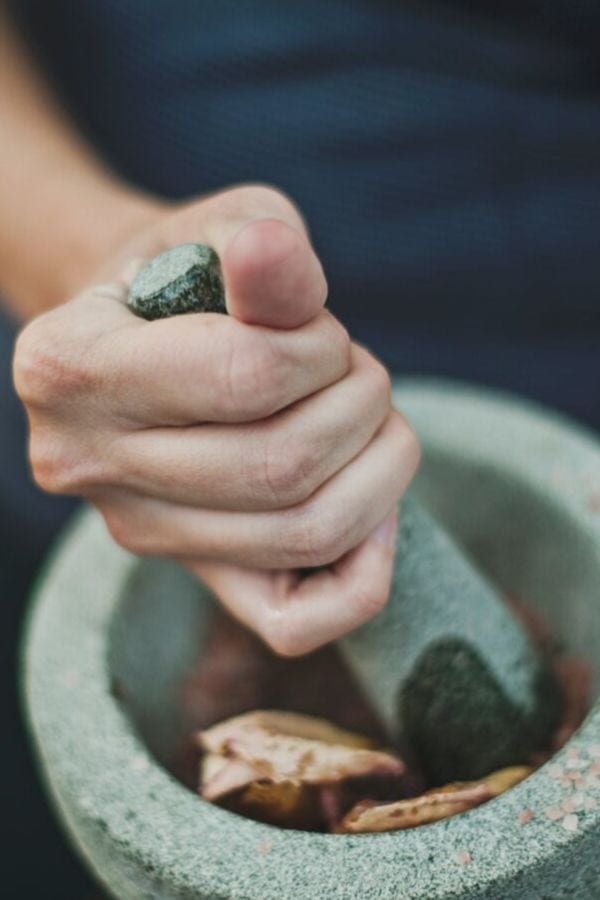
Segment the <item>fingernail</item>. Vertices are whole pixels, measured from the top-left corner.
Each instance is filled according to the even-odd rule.
[[[397,513],[395,511],[383,521],[374,532],[374,538],[388,549],[394,548],[396,535],[397,521]]]

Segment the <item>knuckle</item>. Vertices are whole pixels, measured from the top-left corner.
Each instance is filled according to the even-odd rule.
[[[389,373],[385,366],[378,360],[374,357],[370,357],[370,364],[368,368],[369,373],[369,377],[373,386],[374,393],[376,397],[384,398],[389,402],[391,395],[391,378]]]
[[[106,526],[113,540],[124,549],[134,552],[131,543],[132,532],[128,522],[121,512],[113,509],[102,509],[102,514],[104,518]]]
[[[88,356],[63,339],[52,325],[52,312],[34,321],[21,332],[16,344],[13,367],[15,387],[20,398],[27,406],[44,408],[48,408],[59,400],[89,387],[92,380]]]
[[[298,634],[285,610],[280,608],[276,609],[269,608],[265,614],[261,632],[264,640],[273,652],[281,657],[291,658],[299,655],[304,651]]]
[[[398,437],[404,457],[413,469],[416,471],[420,464],[422,456],[422,451],[421,444],[415,430],[409,421],[399,412],[395,410],[395,419],[398,432]]]
[[[268,494],[277,507],[286,507],[293,506],[303,501],[312,493],[314,488],[315,466],[313,458],[307,443],[295,436],[285,441],[273,441],[271,445],[267,444],[264,455],[264,469],[263,480]]]
[[[389,585],[384,585],[365,580],[361,581],[356,580],[353,586],[353,594],[351,599],[357,618],[361,622],[366,622],[373,618],[383,610],[387,603],[389,595]]]
[[[38,435],[34,433],[30,439],[29,458],[33,476],[36,483],[41,489],[48,493],[57,494],[67,493],[74,488],[73,480],[74,468],[68,454],[65,451],[65,446],[63,442],[44,435]]]
[[[181,214],[194,224],[200,216],[200,221],[214,218],[239,219],[240,216],[259,219],[267,217],[280,218],[294,224],[301,230],[305,230],[304,221],[296,205],[289,196],[271,184],[258,182],[244,182],[206,197],[199,203],[193,203],[183,208]]]
[[[144,536],[144,532],[140,530],[120,506],[118,507],[105,507],[101,509],[102,514],[104,518],[106,526],[113,540],[121,547],[132,554],[139,555],[145,555],[148,551],[147,545]]]
[[[64,455],[57,444],[46,439],[33,436],[30,441],[29,458],[33,477],[36,484],[45,492],[59,494],[65,489],[66,485],[65,473],[68,468],[65,464]]]
[[[34,480],[41,489],[50,494],[86,494],[91,488],[105,481],[104,466],[89,453],[82,452],[76,443],[65,436],[50,434],[44,429],[34,428],[31,435],[29,449],[30,464]]]
[[[219,381],[222,387],[222,405],[227,416],[238,417],[253,421],[271,415],[277,408],[278,386],[279,381],[278,372],[279,367],[275,352],[270,349],[268,343],[256,337],[244,343],[232,341],[220,355],[221,375]]]
[[[16,341],[13,363],[13,374],[16,391],[23,402],[30,405],[34,404],[45,391],[46,380],[45,376],[49,369],[53,369],[53,362],[50,358],[52,354],[47,350],[47,342],[43,340],[41,332],[41,319],[32,323],[22,330]]]
[[[352,523],[343,515],[343,511],[323,510],[316,505],[315,507],[291,512],[291,523],[288,527],[285,538],[287,548],[295,566],[312,567],[327,565],[337,560],[349,549],[353,530]]]
[[[326,341],[328,350],[340,363],[340,367],[345,374],[350,370],[352,363],[352,344],[349,333],[344,325],[326,310],[320,314],[322,319],[322,326],[326,331]]]
[[[361,401],[372,409],[389,412],[391,407],[391,379],[387,368],[374,356],[360,346],[354,345],[353,350],[353,372],[360,378],[361,392]]]
[[[235,205],[237,209],[241,208],[250,215],[254,214],[262,216],[267,212],[289,219],[294,218],[302,225],[302,218],[294,202],[283,192],[270,184],[257,182],[239,185],[230,191],[228,201]]]

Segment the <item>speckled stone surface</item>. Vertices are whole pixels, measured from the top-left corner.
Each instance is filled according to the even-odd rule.
[[[344,655],[394,739],[405,751],[414,754],[432,784],[476,778],[499,768],[528,760],[534,751],[545,745],[558,721],[558,690],[537,651],[487,579],[475,569],[444,530],[411,495],[401,505],[395,569],[390,601],[380,615],[341,642]]]
[[[40,586],[30,622],[25,659],[25,689],[29,718],[42,769],[57,808],[80,851],[114,897],[125,898],[192,898],[242,900],[521,900],[600,899],[600,776],[600,708],[596,705],[577,734],[554,760],[502,797],[461,816],[411,831],[369,836],[333,836],[284,831],[241,818],[203,802],[177,783],[148,751],[167,756],[169,742],[178,740],[178,724],[169,703],[186,668],[202,649],[203,626],[213,602],[176,569],[165,563],[137,561],[111,543],[98,516],[88,512],[64,541]],[[594,438],[557,418],[506,398],[454,386],[405,383],[397,389],[398,402],[417,426],[425,447],[425,463],[417,488],[420,497],[503,589],[526,597],[544,614],[569,651],[591,662],[596,696],[600,680],[600,515],[598,509],[600,450]],[[115,677],[126,684],[126,703],[114,697]],[[583,788],[562,773],[583,773]],[[520,824],[522,810],[532,810],[531,822]],[[548,817],[549,810],[563,809],[558,818]]]
[[[149,320],[196,312],[226,312],[224,290],[218,256],[213,249],[205,245],[188,243],[177,246],[158,255],[142,268],[132,283],[127,304],[136,315]]]

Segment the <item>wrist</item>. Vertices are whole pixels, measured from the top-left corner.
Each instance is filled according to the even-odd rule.
[[[61,255],[65,262],[62,277],[61,297],[58,303],[71,296],[89,284],[108,275],[115,275],[112,271],[114,261],[119,258],[126,246],[165,215],[170,208],[170,203],[120,185],[106,187],[88,204],[78,207],[78,233],[72,235],[72,241],[78,244],[76,253],[67,253],[63,245]]]
[[[107,179],[92,183],[71,178],[67,192],[62,181],[47,185],[45,194],[37,203],[39,227],[31,223],[26,238],[18,241],[10,264],[6,267],[3,287],[9,308],[18,319],[28,319],[67,300],[92,281],[114,254],[138,232],[148,227],[164,213],[168,204]]]

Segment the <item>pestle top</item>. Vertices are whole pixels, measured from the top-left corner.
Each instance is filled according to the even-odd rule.
[[[127,305],[138,316],[151,320],[187,313],[208,312],[226,313],[224,290],[218,256],[212,248],[202,244],[187,243],[169,249],[154,258],[142,268],[132,283]]]

